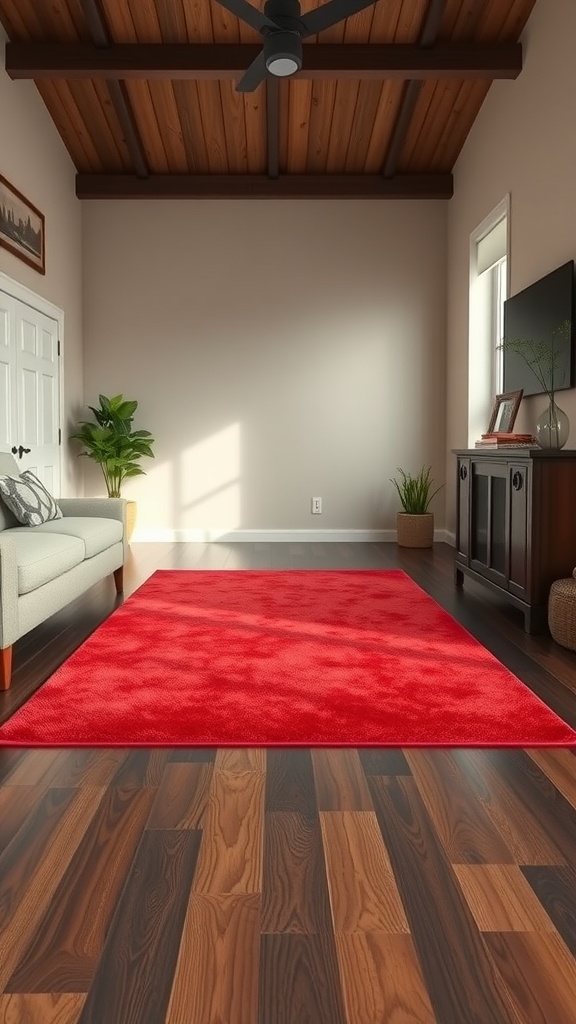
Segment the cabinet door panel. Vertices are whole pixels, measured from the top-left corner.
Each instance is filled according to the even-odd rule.
[[[505,463],[495,463],[490,460],[480,460],[471,462],[471,502],[470,564],[474,569],[501,586],[507,586],[507,468]]]

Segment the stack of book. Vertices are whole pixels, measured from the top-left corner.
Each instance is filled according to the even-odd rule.
[[[475,448],[497,448],[538,447],[537,439],[532,435],[524,433],[502,432],[495,432],[482,435],[481,439],[475,442]]]

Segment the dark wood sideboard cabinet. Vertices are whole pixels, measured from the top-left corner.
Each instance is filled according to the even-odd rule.
[[[538,449],[454,450],[457,462],[457,526],[454,582],[461,587],[465,576],[475,579],[498,593],[523,612],[525,632],[538,633],[546,630],[548,597],[552,581],[571,576],[576,564],[576,450],[547,451]]]

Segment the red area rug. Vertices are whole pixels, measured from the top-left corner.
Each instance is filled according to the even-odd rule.
[[[0,730],[0,745],[23,746],[366,746],[548,746],[576,744],[576,734],[402,571],[159,571],[118,608]]]

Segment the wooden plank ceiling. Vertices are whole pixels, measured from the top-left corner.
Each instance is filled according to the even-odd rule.
[[[303,70],[291,79],[268,78],[254,93],[237,93],[234,86],[261,46],[262,36],[212,0],[0,0],[0,19],[8,35],[6,70],[13,79],[33,79],[78,171],[77,192],[81,198],[190,196],[449,197],[452,192],[452,168],[494,78],[514,79],[521,71],[521,50],[518,39],[536,0],[377,0],[372,6],[304,42]],[[303,12],[320,5],[316,0],[302,0]]]

